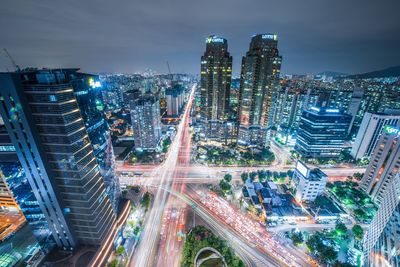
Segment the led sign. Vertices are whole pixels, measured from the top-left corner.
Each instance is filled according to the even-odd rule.
[[[396,135],[400,136],[400,129],[396,127],[390,126],[392,125],[385,125],[384,128],[384,132],[388,134],[398,134]]]
[[[296,165],[296,170],[301,173],[304,177],[307,177],[308,175],[309,169],[300,161],[298,161]]]

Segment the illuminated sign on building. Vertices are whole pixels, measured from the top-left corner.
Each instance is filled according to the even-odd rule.
[[[92,79],[91,77],[89,80],[89,85],[93,88],[100,88],[102,86],[100,82],[101,81],[94,81],[93,77]]]
[[[296,168],[297,171],[301,173],[304,177],[308,177],[309,170],[301,161],[297,161]]]
[[[208,37],[206,41],[208,43],[224,43],[225,40],[223,38],[214,36],[210,36],[212,37]]]
[[[262,39],[273,40],[277,40],[277,35],[275,34],[263,34],[262,37]]]
[[[338,113],[339,111],[339,109],[326,109],[326,112],[331,113]]]
[[[394,127],[390,125],[385,125],[384,128],[384,132],[390,134],[398,134],[396,135],[400,136],[400,129],[396,127]]]

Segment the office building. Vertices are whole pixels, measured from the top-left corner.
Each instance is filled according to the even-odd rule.
[[[201,109],[201,113],[203,120],[207,121],[212,120],[226,120],[229,113],[229,107],[230,91],[232,71],[232,58],[229,53],[227,40],[219,36],[211,35],[206,40],[206,50],[201,59],[201,79],[200,83],[201,95],[200,103]]]
[[[380,138],[371,156],[369,164],[360,183],[360,188],[368,194],[377,205],[381,204],[386,190],[396,174],[399,172],[400,160],[400,144],[399,139],[400,129],[389,125],[385,125]]]
[[[238,123],[239,121],[238,143],[242,145],[253,145],[248,138],[250,135],[246,133],[250,126],[257,126],[262,131],[272,125],[276,99],[277,87],[278,84],[282,58],[279,54],[277,36],[276,34],[259,34],[253,36],[250,45],[249,50],[242,59],[240,87],[239,92]],[[261,140],[264,142],[254,145],[266,145],[267,140]]]
[[[93,151],[100,168],[100,172],[106,187],[107,194],[112,204],[114,213],[118,213],[118,207],[120,196],[120,187],[118,178],[115,174],[114,167],[114,156],[109,129],[109,126],[106,120],[104,111],[105,107],[102,94],[103,88],[98,76],[74,71],[69,73],[68,74],[80,111],[86,129],[90,140],[93,147]]]
[[[400,236],[399,238],[400,230],[400,175],[398,172],[390,184],[386,192],[381,205],[367,230],[363,240],[364,266],[372,267],[375,266],[400,266],[400,256],[398,252],[400,249]]]
[[[395,84],[388,84],[373,82],[366,82],[363,86],[363,90],[364,90],[362,98],[360,102],[359,108],[355,116],[352,126],[351,133],[354,135],[356,135],[361,125],[364,116],[366,112],[375,113],[381,113],[388,109],[400,109],[400,87]]]
[[[154,96],[150,94],[146,94],[131,103],[131,117],[133,133],[135,144],[135,150],[156,150],[159,145],[160,140],[161,136],[161,125],[160,108],[158,99]]]
[[[8,162],[12,162],[14,163],[18,162],[18,158],[16,153],[15,148],[12,143],[6,128],[3,121],[2,117],[0,115],[0,163]]]
[[[279,91],[277,95],[277,104],[276,115],[274,121],[279,126],[282,131],[290,133],[297,130],[301,116],[303,111],[307,109],[310,96],[310,90],[299,89],[297,88],[286,87]]]
[[[359,87],[355,87],[353,90],[353,94],[352,94],[350,103],[349,104],[346,112],[350,115],[352,116],[352,120],[350,124],[349,130],[348,131],[350,135],[353,127],[353,125],[356,119],[358,111],[359,111],[362,101],[364,93],[364,89]],[[353,133],[353,137],[354,135],[356,133]]]
[[[49,251],[55,244],[54,240],[51,235],[50,229],[44,213],[43,213],[30,185],[23,169],[19,163],[0,163],[0,169],[4,175],[7,185],[11,191],[14,198],[28,223],[33,234],[39,243],[43,251]]]
[[[140,97],[142,93],[141,92],[139,89],[133,89],[124,92],[123,95],[124,108],[129,108],[130,106],[131,101],[134,101]]]
[[[311,202],[315,200],[317,196],[323,193],[325,189],[328,177],[324,172],[317,168],[313,169],[308,168],[303,162],[297,160],[297,162],[293,177],[293,181],[296,189],[295,197],[297,201],[306,202]]]
[[[353,144],[351,152],[352,157],[356,159],[369,158],[374,150],[382,133],[384,126],[388,125],[397,126],[400,124],[400,112],[396,115],[392,114],[378,113],[372,113],[366,112],[363,119],[358,132],[354,143]]]
[[[37,201],[48,223],[49,228],[56,243],[62,249],[71,250],[80,245],[88,245],[99,246],[109,234],[116,219],[102,179],[90,140],[75,97],[70,75],[75,69],[45,69],[43,70],[29,70],[16,73],[0,73],[0,82],[2,88],[0,95],[0,112],[21,164]]]
[[[7,209],[19,210],[19,207],[17,203],[14,198],[13,194],[9,187],[4,175],[2,171],[0,169],[0,210]]]
[[[339,109],[325,108],[318,108],[314,107],[309,110],[304,111],[300,120],[295,149],[300,155],[306,158],[338,158],[344,146],[344,143],[346,139],[348,130],[352,118],[350,115],[342,113]]]
[[[167,108],[166,109],[166,114],[168,118],[175,118],[179,117],[183,109],[185,101],[184,96],[184,90],[183,86],[177,84],[172,87],[166,89],[165,91]]]

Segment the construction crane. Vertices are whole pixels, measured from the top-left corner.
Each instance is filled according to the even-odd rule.
[[[170,66],[168,61],[166,61],[166,63],[167,65],[170,78],[171,86],[172,88],[174,85],[173,76],[171,72]]]
[[[20,68],[16,63],[12,57],[9,53],[6,48],[3,48],[4,51],[10,60],[13,65],[15,69],[15,71],[19,72],[21,70]]]

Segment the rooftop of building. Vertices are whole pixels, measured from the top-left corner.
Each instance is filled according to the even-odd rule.
[[[311,181],[321,181],[324,177],[324,179],[328,176],[318,168],[314,168],[316,169],[312,169],[309,171],[309,175],[305,178]]]

